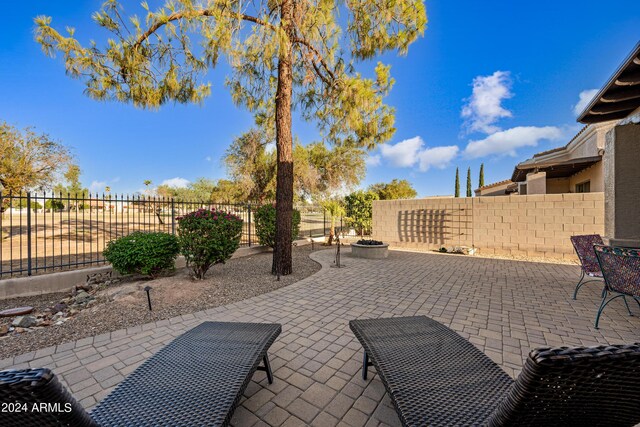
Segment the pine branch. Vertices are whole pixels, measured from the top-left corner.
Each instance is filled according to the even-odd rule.
[[[183,19],[190,19],[202,16],[210,17],[215,16],[216,11],[209,9],[203,9],[203,10],[184,12],[175,12],[170,15],[164,20],[158,20],[145,31],[136,41],[132,47],[136,49],[160,28],[170,22]],[[230,13],[226,16],[234,16],[246,21],[261,25],[276,31],[278,30],[273,24],[252,16],[240,13]]]

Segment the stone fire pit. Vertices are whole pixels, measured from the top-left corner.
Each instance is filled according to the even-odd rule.
[[[361,240],[356,243],[352,243],[351,246],[352,250],[351,255],[355,257],[369,259],[383,259],[388,257],[388,248],[389,244],[373,240]]]

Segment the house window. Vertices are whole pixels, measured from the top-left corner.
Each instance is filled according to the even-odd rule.
[[[577,184],[576,184],[575,188],[575,192],[578,193],[586,193],[590,192],[590,181],[585,181],[585,182]]]

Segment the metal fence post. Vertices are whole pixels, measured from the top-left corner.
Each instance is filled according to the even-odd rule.
[[[31,249],[32,251],[31,244],[31,193],[27,191],[27,275],[30,276],[32,275],[32,256]]]
[[[251,247],[251,206],[250,202],[247,206],[248,212],[248,246]]]
[[[174,235],[176,234],[175,229],[175,205],[173,197],[171,200],[171,226],[172,234]]]

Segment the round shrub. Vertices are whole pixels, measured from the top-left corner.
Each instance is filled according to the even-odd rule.
[[[370,234],[372,227],[372,203],[374,200],[378,200],[378,195],[372,191],[365,191],[359,190],[345,197],[346,222],[355,229],[356,233],[362,237],[366,234]]]
[[[157,277],[166,271],[174,268],[175,260],[179,252],[179,245],[176,237],[170,234],[158,232],[142,232],[138,231],[109,242],[103,253],[105,258],[119,274],[130,274],[134,273]]]
[[[255,227],[258,240],[261,245],[267,246],[273,248],[275,247],[276,210],[275,206],[271,204],[267,204],[258,208],[255,213]],[[292,239],[294,240],[298,237],[300,222],[300,212],[293,208],[292,217]]]
[[[222,210],[212,209],[200,209],[178,218],[178,238],[181,252],[185,257],[187,264],[192,270],[195,278],[202,280],[210,267],[219,263],[223,263],[233,255],[240,245],[243,221],[237,216]]]

